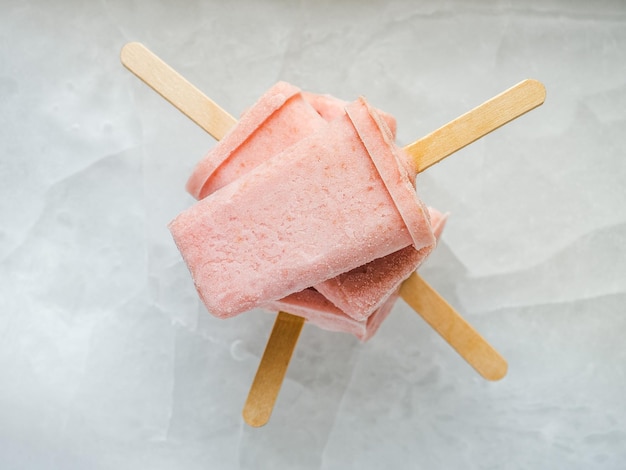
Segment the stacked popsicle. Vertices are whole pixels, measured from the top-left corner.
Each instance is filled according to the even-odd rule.
[[[318,95],[303,92],[294,86],[280,81],[271,88],[250,108],[246,111],[239,122],[197,166],[187,185],[188,191],[197,198],[203,198],[216,191],[249,172],[270,158],[324,127],[328,121],[344,116],[347,103],[327,95]],[[396,252],[299,292],[290,293],[284,299],[272,300],[261,306],[275,310],[286,310],[304,317],[312,323],[325,329],[352,333],[364,341],[372,336],[390,311],[396,299],[399,286],[421,263],[431,248],[419,250],[409,247]],[[445,223],[445,216],[433,209],[429,209],[430,222],[436,237],[440,234]],[[395,119],[391,116],[381,112],[384,121],[388,126],[392,137],[395,136]],[[218,309],[216,316],[230,316]]]
[[[391,116],[371,109],[362,101],[350,104],[326,95],[305,94],[290,84],[278,82],[244,113],[239,122],[197,166],[187,185],[188,192],[200,199],[209,196],[211,203],[202,210],[191,209],[192,216],[181,215],[170,226],[175,239],[189,266],[199,291],[210,312],[219,317],[228,317],[257,306],[296,313],[322,328],[353,333],[362,340],[371,337],[393,306],[400,284],[418,267],[434,246],[433,235],[441,232],[446,219],[438,211],[431,209],[426,214],[421,203],[397,190],[397,197],[409,210],[415,208],[420,212],[413,222],[420,239],[419,249],[408,246],[373,260],[346,272],[341,264],[331,272],[321,270],[322,274],[313,274],[312,279],[321,279],[314,288],[297,283],[295,288],[284,287],[295,282],[286,276],[246,298],[232,292],[233,276],[227,284],[217,284],[217,272],[211,271],[210,277],[204,277],[209,264],[219,268],[225,258],[217,262],[206,258],[206,253],[215,252],[213,238],[198,237],[198,233],[209,233],[210,228],[205,225],[206,208],[217,208],[219,200],[232,202],[233,196],[225,187],[262,167],[270,159],[293,161],[293,146],[303,141],[297,152],[323,140],[329,145],[328,134],[333,137],[338,147],[348,134],[353,139],[350,145],[366,139],[379,140],[381,159],[394,156],[395,119]],[[276,178],[266,174],[257,177],[254,200],[263,201],[261,210],[256,203],[251,212],[261,211],[272,220],[277,218],[267,208],[275,204],[280,208],[288,204],[294,194],[283,192],[284,200],[277,200],[273,190],[266,190],[268,180],[276,182]],[[319,202],[335,175],[329,168],[323,168],[311,197]],[[366,210],[380,203],[389,204],[388,188],[384,183],[377,186],[378,193],[354,220],[359,221],[367,216]],[[401,186],[414,177],[409,160],[398,150],[399,160],[392,160],[392,164],[402,163]],[[264,222],[251,226],[246,216],[244,225],[230,227],[229,231],[241,240],[241,233],[253,234]],[[299,180],[302,187],[313,182],[311,177],[319,167],[329,165],[323,162],[304,168]],[[339,159],[341,178],[335,184],[344,190],[354,171]],[[365,194],[356,196],[356,203],[363,201],[376,186],[377,168],[370,168],[367,177],[371,181]],[[346,113],[345,108],[355,108],[363,127],[355,140],[354,125]],[[275,248],[284,249],[284,244],[270,236],[264,252],[269,253]],[[284,213],[281,217],[304,220],[306,227],[309,217],[297,217],[299,211],[296,205],[292,214]],[[240,219],[243,209],[235,208],[233,212],[226,208],[229,220]],[[295,176],[291,169],[282,169],[277,173],[280,180]],[[274,254],[270,262],[265,261],[264,266],[271,271],[275,262],[286,264]],[[332,216],[332,212],[342,208],[335,203],[320,219]],[[305,268],[297,275],[306,281],[311,272]],[[341,155],[326,151],[326,162]],[[381,166],[394,177],[389,164],[383,160]],[[231,291],[224,301],[216,302],[220,294]],[[281,257],[289,264],[293,251]],[[318,264],[333,264],[322,256]],[[254,270],[238,267],[246,276]],[[253,236],[249,241],[258,247],[258,240]],[[367,148],[362,148],[360,158],[367,155]],[[332,279],[322,279],[339,271]],[[212,226],[216,215],[209,215]],[[284,187],[285,183],[277,184],[273,188]],[[273,228],[281,225],[271,222]],[[252,285],[250,281],[238,284]],[[242,263],[239,255],[235,262]]]
[[[427,210],[415,195],[412,183],[416,174],[501,126],[544,103],[546,89],[536,80],[525,80],[403,149],[411,158],[393,144],[395,119],[373,109],[362,99],[350,104],[329,97],[304,93],[287,84],[279,83],[242,117],[242,122],[235,129],[236,120],[138,42],[126,44],[122,51],[122,61],[127,68],[215,138],[225,140],[199,164],[187,187],[198,198],[207,197],[172,221],[171,230],[189,266],[199,292],[211,312],[225,318],[256,306],[287,309],[325,328],[352,333],[367,340],[387,314],[399,292],[392,287],[409,273],[398,294],[435,329],[476,371],[489,380],[498,380],[506,374],[507,364],[496,350],[413,270],[432,249],[446,220],[438,211]],[[246,423],[259,427],[268,421],[304,319],[280,311],[243,410]]]

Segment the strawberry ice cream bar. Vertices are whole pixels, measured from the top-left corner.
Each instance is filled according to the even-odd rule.
[[[348,105],[345,114],[180,214],[170,225],[173,236],[189,268],[200,295],[210,312],[219,317],[229,317],[296,292],[411,245],[425,253],[433,248],[435,240],[424,205],[417,199],[412,183],[414,175],[401,152],[393,143],[390,130],[376,112],[361,99]]]
[[[324,123],[320,116],[327,121],[333,120],[345,114],[345,107],[350,103],[328,95],[318,95],[302,91],[296,87],[284,82],[279,82],[272,87],[250,108],[244,113],[238,124],[197,166],[188,183],[188,190],[198,198],[202,198],[246,173],[280,151],[313,132]],[[418,267],[428,254],[428,249],[418,250],[408,248],[393,254],[318,285],[319,291],[357,320],[365,319],[381,306],[387,297]],[[396,124],[395,117],[379,111],[394,136]],[[299,127],[293,123],[303,123]]]

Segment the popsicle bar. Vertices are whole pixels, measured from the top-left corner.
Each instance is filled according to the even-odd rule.
[[[416,172],[421,171],[445,158],[457,150],[540,105],[545,101],[545,89],[542,84],[534,80],[525,80],[405,148],[414,160]],[[506,362],[459,314],[420,277],[413,272],[400,289],[400,295],[471,365],[484,377],[490,380],[497,380],[503,377],[507,370]],[[237,121],[142,45],[138,43],[130,43],[123,47],[121,57],[122,63],[137,76],[211,135],[220,141],[232,128]],[[268,420],[301,328],[303,320],[299,317],[280,312],[278,316],[242,414],[247,423],[254,426],[261,426]],[[322,109],[322,105],[316,104],[319,115],[328,117],[334,111],[331,100],[319,99],[322,104],[331,103],[328,109]],[[313,288],[305,292],[316,292]],[[433,226],[434,235],[438,230]],[[310,102],[310,97],[304,97]]]
[[[426,255],[434,247],[435,239],[425,207],[416,197],[413,185],[415,171],[400,149],[393,144],[391,132],[384,120],[362,98],[346,106],[346,113],[214,193],[182,213],[170,225],[172,234],[190,270],[199,293],[210,312],[219,317],[229,317],[293,293],[411,245]]]
[[[187,190],[197,198],[202,198],[246,173],[280,151],[315,131],[327,120],[335,119],[344,115],[347,102],[328,95],[319,95],[300,91],[297,87],[280,81],[271,88],[250,108],[243,114],[239,123],[225,138],[200,161],[187,183]],[[316,289],[348,315],[358,321],[363,321],[373,314],[412,272],[416,270],[430,250],[418,250],[409,247],[317,285]],[[378,111],[390,128],[391,134],[395,136],[396,121],[391,115]],[[300,128],[299,122],[304,123]]]

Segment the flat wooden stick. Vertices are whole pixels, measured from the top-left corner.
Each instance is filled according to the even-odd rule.
[[[545,101],[546,93],[544,85],[537,80],[527,79],[496,96],[431,133],[404,148],[407,153],[412,156],[418,169],[418,173],[441,161],[448,156],[518,117],[539,106]]]
[[[243,417],[247,424],[254,427],[264,426],[269,420],[302,328],[305,322],[304,318],[282,312],[278,312],[272,332],[269,338],[243,410]]]
[[[426,320],[429,325],[438,333],[482,376],[486,379],[494,381],[503,378],[506,374],[508,366],[504,358],[464,319],[431,287],[420,277],[415,272],[401,285],[400,294],[405,301]]]
[[[236,123],[236,119],[230,115],[154,54],[143,45],[135,42],[127,43],[122,49],[121,54],[122,64],[145,83],[216,139],[220,141]]]

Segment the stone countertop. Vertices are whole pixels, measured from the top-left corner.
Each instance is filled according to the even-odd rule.
[[[37,2],[30,0],[0,7],[0,217],[0,459],[3,468],[53,469],[271,469],[422,468],[619,469],[626,458],[626,372],[626,249],[626,133],[626,5],[622,2],[480,2],[195,2]],[[351,99],[361,95],[398,118],[398,142],[408,143],[527,77],[541,80],[549,92],[545,105],[457,153],[418,177],[418,192],[425,202],[451,214],[441,244],[420,272],[509,360],[509,376],[497,383],[484,382],[401,300],[376,336],[368,343],[306,325],[269,426],[256,430],[243,425],[241,411],[274,317],[256,311],[223,322],[205,313],[165,224],[194,201],[183,190],[188,174],[214,141],[121,66],[118,52],[127,41],[143,42],[228,111],[237,116],[276,80],[287,80],[305,89]]]

